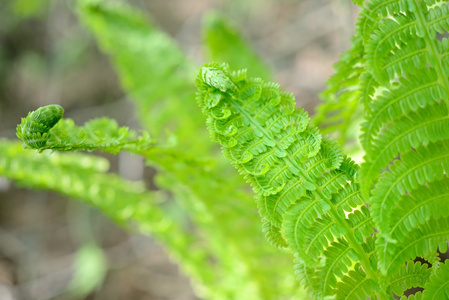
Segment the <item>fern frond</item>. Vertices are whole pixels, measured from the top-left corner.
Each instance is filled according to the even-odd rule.
[[[100,209],[119,223],[124,224],[131,222],[137,222],[146,230],[168,229],[171,225],[164,218],[164,213],[155,205],[162,200],[156,193],[145,192],[144,186],[138,182],[129,182],[115,175],[106,173],[109,168],[109,163],[105,158],[78,153],[50,153],[46,151],[40,154],[32,151],[24,151],[19,143],[2,139],[0,145],[0,174],[10,179],[14,179],[19,185],[52,190],[76,199],[83,200]],[[160,231],[161,238],[167,233]]]
[[[376,23],[376,29],[375,34],[371,36],[366,48],[367,67],[376,80],[381,83],[385,83],[389,79],[387,75],[392,72],[385,72],[384,67],[386,64],[386,57],[391,58],[390,51],[391,51],[401,47],[396,45],[406,44],[412,40],[424,36],[424,28],[416,20],[407,17],[401,14],[397,14],[394,19],[387,18],[383,19]]]
[[[432,217],[436,220],[440,218],[445,218],[449,216],[449,181],[447,177],[441,180],[427,183],[427,185],[420,185],[417,189],[410,191],[408,195],[402,196],[398,203],[397,207],[393,208],[391,215],[391,221],[388,225],[385,234],[388,237],[393,241],[398,240],[404,240],[409,232],[427,221]]]
[[[213,285],[220,280],[219,276],[222,266],[210,261],[211,248],[201,240],[203,238],[189,228],[185,228],[181,221],[159,205],[165,200],[160,193],[146,191],[142,182],[133,182],[127,181],[114,174],[108,174],[109,164],[106,159],[80,153],[63,153],[45,151],[41,154],[34,151],[24,151],[20,143],[4,140],[0,140],[0,175],[12,180],[22,186],[55,191],[71,198],[83,201],[100,210],[121,225],[132,231],[139,231],[145,234],[150,234],[163,243],[172,256],[180,261],[184,269],[198,282],[205,286]],[[205,293],[205,288],[200,286],[198,292]]]
[[[429,144],[427,147],[420,147],[415,151],[405,154],[400,161],[396,161],[391,167],[391,172],[386,172],[384,176],[379,181],[374,190],[370,205],[370,209],[376,228],[386,236],[391,223],[392,210],[395,208],[401,196],[418,188],[418,186],[440,179],[447,175],[447,170],[449,170],[449,141]]]
[[[371,299],[375,298],[375,291],[381,290],[378,285],[374,280],[368,278],[364,272],[360,264],[356,264],[352,270],[337,284],[336,291],[336,299],[340,300],[365,299],[368,295]]]
[[[59,107],[61,106],[49,105],[29,113],[26,118],[22,118],[22,122],[17,126],[17,136],[22,139],[25,146],[42,151],[48,149],[61,151],[100,150],[111,153],[116,154],[121,151],[129,151],[139,154],[143,154],[154,145],[154,142],[145,131],[138,138],[136,133],[126,127],[119,127],[115,120],[104,118],[91,120],[81,127],[75,125],[73,120],[69,119],[63,119],[59,121],[62,115],[56,120],[53,116],[55,111],[47,108]],[[35,124],[34,119],[36,115],[40,116],[42,124],[38,126],[42,133],[33,129],[29,130],[30,124]],[[40,143],[36,143],[36,135],[38,135]]]
[[[392,122],[407,114],[411,111],[416,111],[430,105],[434,104],[443,98],[447,97],[446,91],[439,83],[436,73],[432,70],[420,72],[419,76],[411,75],[409,79],[399,78],[399,86],[395,87],[393,85],[392,90],[384,90],[382,94],[375,98],[369,105],[369,121],[362,124],[362,142],[364,149],[372,155],[373,149],[373,141],[378,135],[383,127]]]
[[[397,272],[404,262],[417,257],[424,257],[437,251],[437,250],[443,253],[447,251],[449,236],[449,218],[441,218],[437,220],[431,218],[429,221],[421,225],[407,234],[403,240],[399,240],[394,244],[387,244],[385,248],[376,247],[379,260],[380,271],[388,277]],[[383,237],[379,235],[378,240],[380,240],[379,244],[383,245],[382,241]]]
[[[391,278],[387,287],[387,291],[389,291],[389,294],[393,293],[397,296],[402,296],[405,291],[409,289],[419,287],[423,288],[431,275],[431,270],[427,264],[421,264],[421,262],[417,262],[409,261],[393,276]]]
[[[370,188],[377,178],[381,175],[381,171],[387,168],[389,163],[395,159],[398,155],[404,155],[408,152],[436,141],[449,139],[449,115],[446,106],[442,104],[441,105],[435,104],[411,113],[397,120],[383,131],[379,138],[375,140],[372,151],[367,152],[366,161],[362,164],[361,175],[364,180],[362,182],[362,192],[367,195]]]
[[[439,268],[435,274],[431,277],[429,281],[426,285],[423,294],[423,300],[430,300],[445,299],[449,298],[449,262],[443,263],[445,264],[440,264]]]
[[[278,84],[265,83],[260,79],[246,79],[244,72],[229,72],[227,65],[209,64],[202,68],[197,78],[198,94],[198,102],[207,117],[207,124],[213,139],[221,144],[225,156],[229,158],[239,171],[252,186],[257,195],[260,212],[266,222],[270,222],[274,233],[281,227],[281,233],[287,244],[295,253],[298,273],[302,281],[309,282],[309,289],[315,294],[325,296],[332,295],[340,277],[344,276],[357,261],[361,261],[367,276],[374,280],[375,276],[369,254],[375,246],[369,236],[373,233],[368,210],[364,209],[353,211],[356,206],[361,204],[356,181],[357,168],[351,160],[344,157],[335,142],[329,139],[322,139],[316,128],[308,124],[308,115],[301,109],[296,110],[293,96],[280,92]],[[320,235],[314,239],[311,248],[306,249],[311,238],[309,229]],[[351,215],[346,219],[345,209]],[[322,285],[323,280],[328,284]]]

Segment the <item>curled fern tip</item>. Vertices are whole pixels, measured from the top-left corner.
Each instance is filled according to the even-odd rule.
[[[63,116],[64,110],[60,105],[53,104],[53,105],[44,106],[34,111],[30,112],[26,118],[22,118],[21,123],[17,126],[17,130],[16,134],[18,138],[22,139],[24,143],[24,147],[28,147],[38,149],[45,147],[46,144],[49,137],[49,131],[61,120]]]

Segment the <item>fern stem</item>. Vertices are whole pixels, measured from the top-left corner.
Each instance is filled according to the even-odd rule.
[[[429,30],[430,26],[428,26],[423,10],[421,9],[422,5],[422,0],[413,0],[416,8],[413,12],[415,17],[425,32],[424,39],[431,54],[434,58],[435,64],[435,69],[437,73],[438,77],[438,81],[442,83],[448,95],[449,95],[449,78],[444,75],[443,68],[440,62],[442,57],[440,56],[434,41]],[[447,108],[449,108],[449,98],[445,97],[443,100]]]
[[[354,231],[348,224],[346,221],[339,216],[336,206],[328,199],[327,199],[322,191],[321,187],[317,185],[297,162],[291,154],[287,154],[286,158],[289,164],[294,165],[305,179],[312,183],[315,187],[317,195],[331,207],[330,214],[334,220],[336,220],[339,225],[346,230],[347,234],[344,236],[348,242],[358,255],[362,266],[366,273],[367,277],[377,282],[378,276],[371,267],[369,262],[369,258],[362,247],[355,238]],[[260,131],[267,139],[271,139],[264,128],[260,126],[256,120],[242,108],[238,105],[238,101],[232,101],[231,103],[238,112],[248,120],[250,121],[252,125]],[[277,140],[272,140],[275,144],[275,147],[282,152],[283,149]],[[378,294],[379,299],[384,300],[388,299],[383,291]],[[232,95],[235,100],[237,98]]]

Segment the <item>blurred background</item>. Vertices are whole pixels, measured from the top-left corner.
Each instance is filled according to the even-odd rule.
[[[92,208],[50,192],[23,189],[0,177],[0,300],[19,299],[152,299],[181,300],[196,299],[190,287],[189,279],[181,274],[176,266],[159,246],[149,237],[127,233]],[[115,118],[120,125],[139,129],[133,106],[121,89],[117,77],[106,56],[99,51],[94,39],[80,23],[75,15],[73,2],[66,0],[1,0],[0,5],[0,137],[15,138],[15,127],[28,112],[40,106],[54,103],[61,104],[66,110],[65,116],[80,124],[94,117],[105,116]],[[257,52],[273,70],[274,78],[286,90],[295,94],[298,103],[312,114],[326,80],[333,72],[332,66],[344,50],[348,49],[357,11],[351,0],[130,0],[129,3],[138,8],[178,42],[181,48],[199,65],[204,62],[201,46],[201,20],[204,13],[213,9],[221,12],[234,22]],[[145,180],[151,189],[152,170],[143,166],[143,162],[126,155],[105,155],[111,162],[112,170],[131,180]],[[84,244],[87,234],[94,237],[98,247]]]

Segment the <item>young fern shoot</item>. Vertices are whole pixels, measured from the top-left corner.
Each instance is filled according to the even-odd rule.
[[[358,166],[343,154],[341,150],[333,140],[321,137],[317,128],[309,124],[309,117],[303,109],[296,109],[293,95],[280,91],[278,84],[264,82],[259,78],[246,78],[246,71],[229,72],[227,65],[209,64],[202,67],[197,78],[198,102],[207,118],[207,124],[213,140],[221,144],[224,154],[252,186],[257,196],[258,207],[268,238],[274,245],[291,248],[296,258],[296,270],[301,281],[316,298],[336,295],[343,298],[351,294],[355,299],[369,295],[374,296],[378,292],[376,261],[374,253],[374,234],[370,215],[361,198],[357,174]],[[381,293],[378,298],[385,298]]]
[[[116,121],[108,118],[99,118],[88,121],[82,126],[75,126],[73,119],[62,119],[64,109],[58,105],[47,105],[29,113],[27,117],[23,118],[21,122],[17,127],[17,135],[23,142],[24,148],[40,150],[41,152],[48,149],[61,151],[100,150],[111,153],[116,154],[121,151],[129,151],[138,154],[145,154],[155,143],[145,131],[138,137],[135,131],[130,130],[126,127],[119,127]]]

